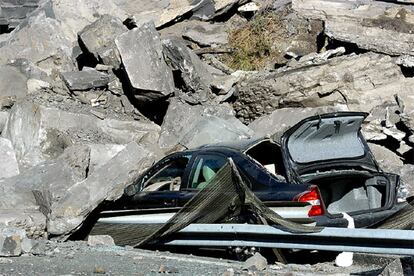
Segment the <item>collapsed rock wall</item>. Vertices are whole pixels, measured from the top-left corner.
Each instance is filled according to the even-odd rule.
[[[363,111],[370,114],[363,130],[383,168],[400,174],[411,182],[414,141],[414,74],[413,35],[404,28],[414,23],[412,7],[375,1],[309,0],[277,1],[257,0],[245,7],[246,0],[167,0],[163,1],[93,0],[71,0],[13,1],[0,1],[0,23],[15,30],[0,37],[0,152],[8,158],[0,158],[0,215],[0,225],[12,225],[37,230],[28,234],[38,237],[46,233],[66,236],[79,227],[92,210],[107,200],[115,200],[151,163],[172,151],[197,147],[205,143],[236,141],[245,138],[277,134],[307,116],[334,111]],[[244,30],[255,36],[263,27],[266,31],[252,48],[264,46],[260,54],[265,66],[256,71],[243,71],[225,58],[236,53],[232,46],[232,31]],[[268,52],[273,49],[281,59],[274,60]],[[22,20],[35,5],[40,5],[27,19]],[[266,30],[270,18],[272,28]],[[250,43],[249,39],[241,39],[242,43]]]

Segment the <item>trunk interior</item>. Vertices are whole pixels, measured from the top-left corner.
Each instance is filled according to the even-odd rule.
[[[327,211],[331,214],[348,213],[359,211],[373,210],[383,208],[387,201],[387,188],[389,185],[389,181],[385,176],[379,175],[374,175],[369,173],[352,171],[350,172],[330,172],[324,175],[317,174],[306,177],[306,181],[314,185],[317,185],[319,189]]]

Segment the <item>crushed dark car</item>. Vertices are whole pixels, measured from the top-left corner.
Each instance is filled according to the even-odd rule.
[[[154,165],[133,184],[125,189],[124,196],[114,203],[104,208],[99,215],[99,224],[131,224],[164,223],[201,190],[205,189],[218,171],[227,163],[228,159],[232,159],[245,183],[263,203],[284,218],[298,223],[321,226],[347,227],[348,222],[341,213],[346,213],[353,217],[357,228],[370,227],[384,220],[399,210],[401,205],[397,203],[397,191],[399,184],[399,175],[383,172],[379,167],[361,132],[361,125],[368,114],[356,112],[338,112],[310,117],[298,123],[283,134],[280,139],[266,138],[223,144],[206,145],[198,148],[171,154]]]

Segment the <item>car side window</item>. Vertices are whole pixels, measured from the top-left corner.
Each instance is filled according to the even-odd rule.
[[[163,191],[168,190],[173,191],[177,191],[180,189],[181,181],[183,177],[186,167],[191,157],[192,156],[182,156],[168,160],[164,163],[157,169],[144,176],[142,180],[142,191]]]
[[[207,155],[201,155],[197,156],[193,166],[191,174],[189,183],[191,184],[189,188],[194,189],[203,189],[208,186],[208,185],[214,177],[217,172],[226,164],[228,160],[224,156],[218,155],[214,155],[211,154]]]

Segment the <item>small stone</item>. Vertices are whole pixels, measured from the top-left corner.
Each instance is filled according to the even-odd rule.
[[[17,228],[2,228],[4,229],[0,229],[0,256],[9,257],[15,256],[19,256],[23,253],[22,250],[21,244],[24,239],[27,239],[25,230]]]
[[[265,258],[259,253],[255,253],[254,255],[245,261],[242,268],[245,270],[251,270],[262,271],[266,269],[268,264],[266,258]]]
[[[103,267],[97,266],[96,266],[94,270],[94,273],[97,274],[105,274],[106,272],[106,271]]]
[[[115,244],[115,243],[112,237],[108,235],[90,235],[88,238],[88,245],[91,246],[99,246],[103,245],[110,246],[114,246]]]

